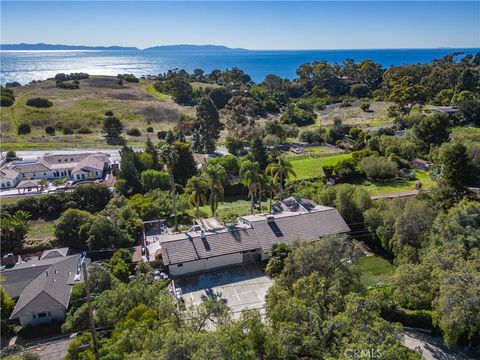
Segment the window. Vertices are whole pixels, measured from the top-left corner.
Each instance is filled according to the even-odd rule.
[[[78,173],[76,176],[77,180],[81,179],[80,178],[80,175]]]
[[[35,315],[32,315],[32,318],[35,319],[37,318],[37,315],[33,314]]]
[[[181,263],[176,265],[178,266],[176,267],[182,267],[184,265]]]
[[[7,186],[11,186],[10,181],[7,181]]]
[[[73,158],[69,159],[72,161],[73,161]]]
[[[2,182],[1,187],[4,188],[5,186],[4,182],[3,184]]]
[[[51,316],[51,312],[47,312],[47,316]]]
[[[37,316],[39,318],[43,318],[47,317],[47,313],[43,312],[44,313],[38,313]]]

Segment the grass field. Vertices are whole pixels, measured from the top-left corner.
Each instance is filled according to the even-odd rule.
[[[323,175],[323,166],[332,166],[344,159],[350,158],[352,154],[342,154],[325,157],[311,158],[307,158],[296,160],[291,160],[292,166],[297,175],[297,178],[288,178],[291,180],[298,180],[317,177]]]
[[[369,184],[364,186],[371,195],[380,195],[406,191],[415,190],[415,186],[416,182],[421,182],[424,190],[432,188],[436,183],[433,179],[431,179],[428,173],[424,171],[417,170],[416,172],[417,180],[396,179],[383,182],[367,183]]]
[[[125,129],[137,127],[143,135],[139,137],[126,136],[129,142],[145,142],[147,133],[146,128],[151,126],[155,132],[173,127],[181,114],[194,115],[194,107],[179,106],[171,100],[170,96],[156,92],[152,85],[154,81],[142,80],[138,83],[125,83],[119,86],[117,77],[99,76],[94,76],[80,81],[80,89],[72,90],[56,88],[55,81],[51,80],[21,87],[14,88],[15,102],[10,108],[2,108],[0,120],[2,149],[8,150],[27,149],[32,148],[43,149],[77,147],[94,147],[106,145],[101,130],[106,111],[111,111],[123,122]],[[42,109],[26,106],[26,100],[37,97],[45,98],[54,103],[52,107]],[[24,135],[17,135],[18,124],[27,123],[31,126],[31,133]],[[52,126],[57,128],[55,135],[46,135],[45,126]],[[70,135],[63,134],[61,127],[70,128],[75,133]],[[78,133],[81,128],[89,129],[92,133],[88,134]],[[157,138],[152,136],[152,141]]]
[[[361,274],[361,280],[366,286],[382,283],[388,283],[395,269],[395,267],[390,262],[379,256],[364,256],[359,259],[356,263],[360,270]]]

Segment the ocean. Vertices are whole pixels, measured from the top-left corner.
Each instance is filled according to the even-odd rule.
[[[295,72],[299,65],[316,60],[325,60],[330,63],[340,63],[346,59],[351,58],[357,61],[368,59],[380,63],[385,68],[395,65],[418,63],[425,63],[454,52],[462,52],[466,54],[476,54],[480,49],[404,49],[362,50],[304,50],[260,51],[256,50],[240,51],[221,50],[199,51],[159,51],[123,50],[97,51],[86,50],[54,51],[0,51],[1,66],[0,83],[16,81],[24,85],[33,80],[43,80],[59,73],[84,72],[94,75],[116,75],[120,73],[132,73],[138,76],[145,75],[156,75],[175,68],[184,69],[190,72],[196,68],[200,68],[208,72],[217,69],[223,70],[234,67],[239,67],[252,77],[252,81],[261,82],[267,74],[276,74],[282,77],[291,79],[297,76]]]

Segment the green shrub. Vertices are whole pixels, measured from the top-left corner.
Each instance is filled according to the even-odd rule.
[[[160,131],[158,131],[157,134],[157,138],[160,140],[164,140],[166,136],[167,132],[168,131],[162,130]]]
[[[54,135],[55,133],[55,128],[51,126],[47,126],[45,129],[45,133],[49,135]]]
[[[81,127],[77,130],[78,135],[79,134],[88,134],[92,133],[92,130],[89,128],[85,126],[83,126]]]
[[[109,117],[114,116],[114,115],[113,111],[106,111],[105,114],[105,116]]]
[[[12,150],[8,150],[10,151],[7,151],[6,156],[8,158],[15,158],[16,156],[16,152]]]
[[[3,107],[8,107],[12,105],[13,105],[14,101],[11,97],[6,96],[2,95],[0,99],[0,106]]]
[[[360,106],[361,110],[365,112],[369,112],[370,110],[370,104],[368,103],[362,103]]]
[[[18,127],[18,135],[27,134],[31,132],[31,128],[29,124],[25,123],[20,123]]]
[[[119,74],[118,77],[120,79],[128,82],[135,83],[139,83],[139,79],[134,75],[132,74]]]
[[[62,133],[65,135],[70,135],[74,133],[73,129],[69,126],[64,126],[62,129]]]
[[[153,131],[153,127],[147,127],[147,132],[149,133],[153,133],[154,129]]]
[[[141,136],[141,133],[139,129],[137,128],[131,128],[126,131],[127,135],[131,136],[135,136],[136,137]]]
[[[56,82],[56,86],[57,88],[68,89],[79,89],[80,87],[78,83],[79,82],[64,82],[58,81]]]
[[[26,105],[29,106],[39,108],[48,108],[54,105],[53,104],[53,103],[48,100],[44,98],[33,98],[27,100]]]

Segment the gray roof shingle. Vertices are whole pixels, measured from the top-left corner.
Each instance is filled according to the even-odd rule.
[[[187,233],[185,238],[169,241],[161,242],[162,252],[162,257],[165,265],[173,264],[214,257],[244,251],[257,249],[261,246],[252,228],[234,227],[215,231],[208,232],[202,237],[200,232],[191,232]]]
[[[19,264],[10,269],[1,272],[1,274],[4,278],[2,285],[10,296],[15,297],[20,296],[10,317],[12,319],[17,318],[21,316],[58,309],[66,309],[68,306],[72,285],[72,281],[81,255],[72,255],[64,257],[47,258],[34,263]],[[73,283],[81,283],[81,279]]]
[[[326,208],[321,210],[304,213],[293,214],[290,216],[284,216],[274,217],[272,222],[267,221],[267,219],[256,219],[250,222],[261,244],[262,249],[266,252],[271,250],[273,245],[282,242],[291,245],[296,241],[306,241],[317,240],[324,235],[345,233],[351,230],[336,209],[332,208]]]

